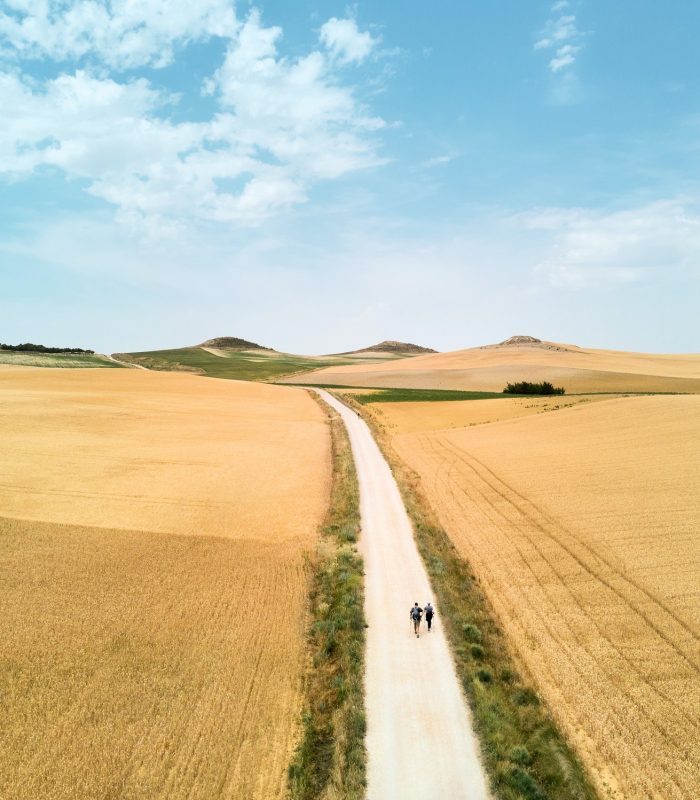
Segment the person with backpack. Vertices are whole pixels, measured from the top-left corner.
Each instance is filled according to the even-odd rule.
[[[414,632],[417,638],[419,638],[420,623],[422,618],[423,609],[419,607],[416,601],[410,611],[410,618],[413,623]]]
[[[431,630],[432,622],[434,614],[434,609],[429,601],[425,607],[424,612],[425,610],[425,616],[427,624],[428,632],[432,631]]]

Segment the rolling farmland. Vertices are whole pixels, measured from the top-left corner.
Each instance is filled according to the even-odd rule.
[[[493,401],[423,404],[424,426],[419,425],[419,410],[409,404],[381,405],[382,421],[399,456],[419,474],[425,492],[456,547],[473,566],[520,662],[542,693],[554,715],[583,758],[604,797],[624,799],[692,800],[700,783],[700,752],[696,746],[700,727],[700,480],[700,400],[694,396],[620,398],[486,424],[465,421],[465,407]],[[450,429],[450,405],[456,422],[468,426]]]
[[[297,733],[305,655],[305,607],[311,572],[306,558],[314,548],[328,501],[330,453],[325,420],[317,404],[302,392],[272,387],[128,370],[58,371],[0,368],[0,474],[0,598],[3,650],[0,660],[0,796],[21,800],[73,800],[77,798],[284,798],[286,770]]]
[[[700,354],[662,355],[595,349],[541,341],[532,343],[490,345],[443,353],[429,354],[387,363],[361,364],[337,367],[332,366],[303,376],[286,378],[287,383],[301,382],[362,387],[460,390],[500,392],[508,382],[525,380],[536,382],[547,380],[571,393],[613,392],[700,392]]]
[[[401,359],[401,355],[394,352],[359,351],[354,353],[320,356],[309,356],[284,353],[266,349],[252,349],[248,350],[198,346],[167,350],[114,354],[121,360],[154,370],[169,371],[181,371],[225,379],[257,381],[273,381],[295,374],[302,374],[330,366],[341,366],[349,364],[364,364],[397,359]]]

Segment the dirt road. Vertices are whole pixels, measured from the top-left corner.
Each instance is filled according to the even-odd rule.
[[[368,767],[368,800],[482,800],[489,796],[469,715],[440,623],[440,607],[431,634],[423,628],[419,639],[414,636],[408,613],[415,600],[422,606],[433,598],[428,578],[414,542],[411,525],[392,474],[366,424],[356,414],[326,392],[318,392],[342,416],[349,433],[360,485],[362,524],[361,550],[365,561],[366,587],[365,611],[369,625],[366,661],[366,688]]]

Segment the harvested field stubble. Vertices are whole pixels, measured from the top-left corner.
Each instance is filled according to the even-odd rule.
[[[311,577],[306,554],[313,550],[328,501],[330,456],[324,416],[306,393],[265,386],[120,370],[77,374],[12,370],[11,377],[0,371],[0,428],[4,446],[0,455],[0,599],[3,651],[0,657],[0,797],[16,800],[83,800],[89,798],[181,798],[266,800],[285,797],[286,769],[297,737],[304,663],[305,605]]]
[[[468,429],[415,432],[388,431],[399,454],[421,477],[422,485],[446,530],[477,573],[521,663],[537,685],[564,730],[580,752],[603,795],[628,800],[695,800],[700,779],[700,569],[700,400],[695,397],[642,397],[616,400]],[[435,404],[425,404],[428,430]]]

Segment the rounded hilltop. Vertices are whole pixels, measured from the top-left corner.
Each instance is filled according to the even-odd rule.
[[[499,344],[504,346],[508,345],[529,344],[542,344],[542,340],[532,336],[526,335],[514,335],[507,339],[499,343]]]
[[[225,337],[217,337],[207,340],[197,347],[222,349],[227,350],[262,350],[270,352],[274,352],[273,348],[266,347],[250,341],[235,337],[223,336]]]
[[[386,340],[377,344],[357,350],[345,352],[338,355],[351,355],[365,353],[387,353],[412,355],[439,352],[433,349],[410,343],[391,340]]]
[[[562,352],[567,352],[580,349],[574,345],[565,345],[554,342],[545,341],[533,336],[527,335],[514,335],[505,340],[496,344],[486,345],[476,349],[511,348],[534,348]]]

